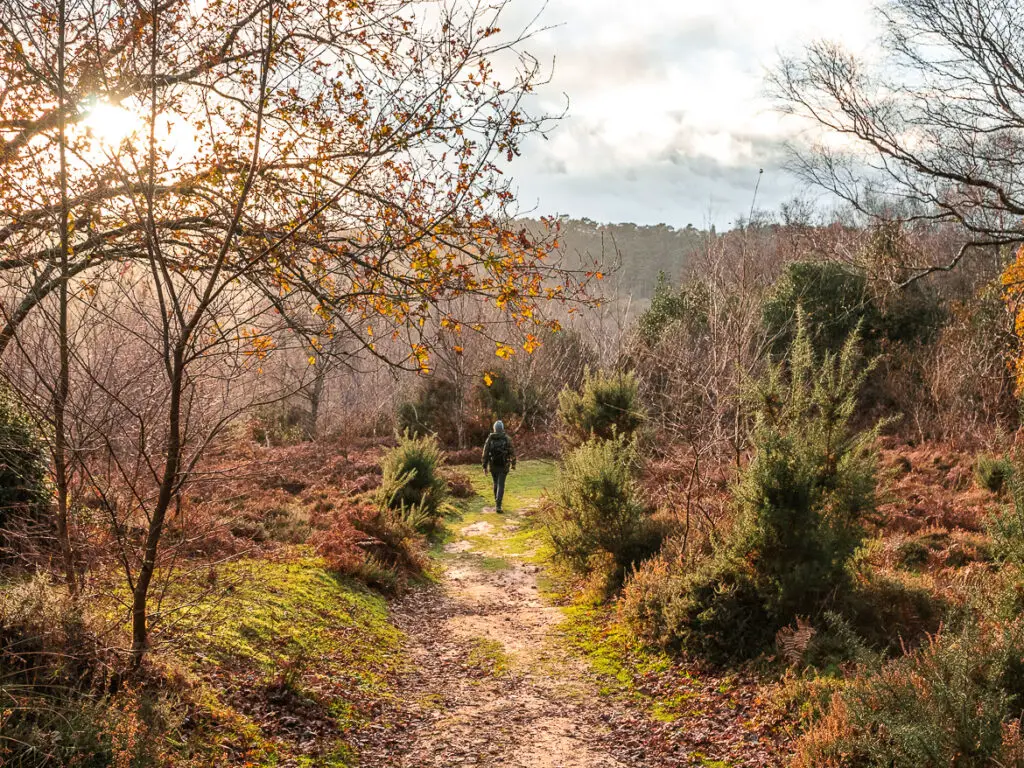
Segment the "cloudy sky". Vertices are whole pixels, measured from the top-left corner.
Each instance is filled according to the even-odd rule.
[[[548,0],[541,22],[551,27],[537,35],[527,48],[544,62],[554,60],[554,79],[542,95],[545,105],[557,112],[568,102],[568,115],[547,141],[531,140],[513,168],[524,210],[540,214],[566,214],[603,221],[727,226],[749,210],[759,167],[764,169],[757,206],[771,208],[803,191],[800,184],[782,170],[782,142],[798,127],[777,115],[764,95],[764,75],[783,52],[796,53],[804,42],[823,37],[841,41],[855,51],[867,51],[876,31],[870,0],[631,0]],[[515,23],[529,17],[541,6],[543,0],[515,0]]]

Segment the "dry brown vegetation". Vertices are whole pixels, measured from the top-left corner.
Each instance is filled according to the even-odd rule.
[[[452,757],[485,765],[818,766],[857,768],[1024,766],[1024,458],[1019,407],[1024,370],[1024,195],[1018,187],[1024,89],[1017,71],[1024,14],[1009,0],[897,0],[886,8],[884,49],[950,98],[934,104],[827,44],[781,64],[772,82],[786,109],[848,135],[859,150],[797,152],[803,173],[848,202],[829,216],[800,202],[750,216],[726,232],[519,218],[504,167],[550,119],[526,108],[546,74],[526,49],[534,28],[508,34],[497,25],[507,3],[437,6],[425,20],[412,0],[117,3],[113,0],[0,3],[0,764],[18,767],[251,766],[443,765]],[[516,440],[515,519],[486,511],[479,448],[499,418]],[[525,736],[496,722],[504,696],[528,706]],[[109,109],[136,127],[117,137],[95,121]],[[574,728],[594,739],[574,751]]]

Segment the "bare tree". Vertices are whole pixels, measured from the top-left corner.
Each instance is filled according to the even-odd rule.
[[[1024,145],[1024,5],[1018,0],[892,0],[879,8],[883,29],[878,60],[864,61],[831,42],[814,42],[798,57],[783,58],[770,78],[770,86],[783,111],[810,121],[809,142],[794,148],[794,168],[805,179],[836,194],[861,213],[904,221],[914,220],[933,224],[954,223],[965,235],[949,257],[927,259],[909,265],[899,281],[904,284],[936,271],[950,271],[972,250],[986,246],[1017,243],[1024,239],[1024,172],[1020,159]]]

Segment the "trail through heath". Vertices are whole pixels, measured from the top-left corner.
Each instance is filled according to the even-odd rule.
[[[583,661],[573,655],[560,636],[561,610],[543,598],[541,566],[535,563],[539,538],[530,517],[540,502],[541,483],[550,477],[550,467],[510,475],[505,514],[498,515],[478,497],[436,554],[444,569],[437,586],[415,591],[394,605],[394,619],[408,637],[409,664],[392,705],[357,737],[361,765],[397,768],[468,766],[507,766],[511,768],[609,768],[648,766],[642,750],[616,737],[617,724],[637,719],[626,705],[598,695],[598,684]]]

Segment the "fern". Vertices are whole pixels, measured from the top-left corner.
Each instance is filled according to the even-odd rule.
[[[794,625],[784,627],[776,633],[776,644],[778,655],[791,666],[795,667],[802,666],[809,646],[817,631],[813,625],[806,619],[802,617],[797,617]]]

